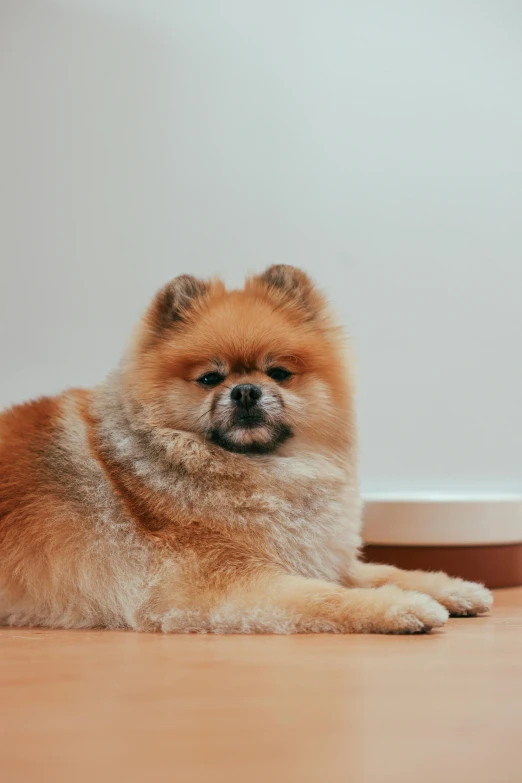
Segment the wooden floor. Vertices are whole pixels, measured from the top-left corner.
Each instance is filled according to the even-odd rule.
[[[404,783],[520,783],[522,779],[522,589],[497,592],[493,615],[487,618],[452,620],[443,632],[413,637],[344,636],[244,637],[138,635],[132,632],[0,629],[0,780],[4,783],[90,782],[219,781],[322,783],[400,781]]]

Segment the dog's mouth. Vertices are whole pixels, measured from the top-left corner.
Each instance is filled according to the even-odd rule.
[[[228,451],[244,454],[268,454],[273,452],[285,441],[293,435],[290,428],[282,419],[282,405],[279,398],[274,397],[263,401],[264,404],[257,404],[246,406],[232,406],[228,399],[218,401],[213,412],[212,421],[208,435],[215,444]]]
[[[218,446],[232,452],[246,454],[268,454],[273,452],[293,434],[287,424],[268,425],[263,416],[242,414],[236,417],[233,424],[228,429],[215,428],[210,432],[211,440]]]
[[[238,428],[253,429],[264,426],[266,426],[266,419],[262,412],[254,410],[249,412],[238,413],[234,415],[231,428],[234,429]]]

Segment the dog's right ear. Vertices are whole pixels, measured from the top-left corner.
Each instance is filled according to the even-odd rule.
[[[147,314],[149,325],[157,334],[177,324],[185,322],[192,311],[196,309],[197,304],[208,298],[211,286],[208,282],[200,280],[190,275],[180,275],[169,282],[157,293]]]

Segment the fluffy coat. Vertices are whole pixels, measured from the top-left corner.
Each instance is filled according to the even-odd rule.
[[[359,561],[361,506],[357,482],[357,456],[351,372],[344,340],[323,298],[303,271],[278,265],[249,280],[242,291],[227,291],[220,281],[203,282],[187,275],[174,279],[157,294],[140,323],[119,368],[102,385],[90,391],[75,390],[10,408],[0,416],[0,624],[75,628],[100,627],[181,632],[419,632],[443,625],[449,614],[477,614],[491,607],[491,595],[484,587],[440,574],[402,571]],[[262,395],[254,410],[238,411],[231,391],[246,384]]]

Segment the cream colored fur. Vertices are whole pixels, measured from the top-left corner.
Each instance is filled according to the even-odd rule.
[[[341,371],[335,376],[330,369],[338,361],[337,334],[323,315],[324,304],[302,272],[279,266],[250,282],[243,298],[184,276],[159,293],[121,367],[93,392],[73,391],[16,408],[0,416],[0,564],[0,623],[75,628],[98,626],[172,632],[258,633],[330,632],[413,633],[443,626],[448,616],[482,613],[491,607],[491,594],[482,586],[437,573],[407,572],[389,567],[360,562],[362,505],[357,483],[357,453],[350,393]],[[201,344],[210,344],[221,327],[222,354],[231,324],[238,332],[234,342],[244,351],[250,328],[252,346],[265,337],[251,326],[252,308],[257,306],[261,325],[273,317],[274,342],[284,342],[288,330],[304,353],[317,334],[318,371],[279,388],[267,377],[268,348],[253,373],[265,390],[267,424],[262,438],[270,438],[272,423],[285,415],[294,435],[271,453],[253,454],[236,453],[211,443],[212,415],[224,428],[232,418],[227,388],[212,401],[190,375],[164,381],[163,366],[173,359],[166,349],[163,307],[195,308],[194,322],[204,317],[210,322]],[[184,308],[168,314],[175,325],[186,317]],[[180,331],[174,331],[172,351],[179,351]],[[231,359],[224,372],[240,374]],[[323,347],[333,358],[321,364]],[[255,437],[254,432],[230,437]]]

